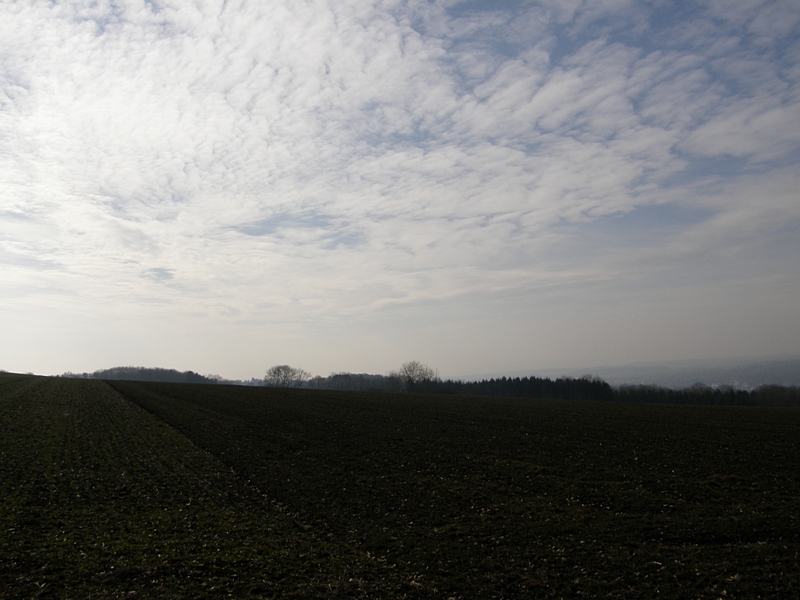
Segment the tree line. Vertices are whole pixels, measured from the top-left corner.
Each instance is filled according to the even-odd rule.
[[[622,402],[723,406],[749,406],[800,407],[800,386],[763,385],[753,390],[736,389],[731,386],[712,387],[702,384],[696,384],[687,388],[673,389],[650,385],[623,385],[614,389],[614,400]]]
[[[763,386],[751,391],[725,386],[712,387],[699,383],[685,389],[673,389],[650,385],[625,385],[614,387],[600,378],[589,375],[577,378],[566,377],[554,379],[533,376],[527,377],[505,377],[485,379],[478,381],[442,380],[436,371],[417,361],[411,361],[387,375],[340,373],[334,373],[327,377],[306,376],[295,380],[287,386],[348,391],[382,391],[408,393],[421,393],[472,396],[607,401],[668,404],[746,406],[800,406],[800,388],[774,385]]]
[[[90,373],[81,373],[65,372],[62,377],[70,378],[112,380],[118,380],[164,382],[213,384],[219,383],[224,380],[218,375],[203,375],[190,371],[181,372],[174,369],[123,366],[99,370]]]
[[[217,375],[203,375],[190,371],[180,372],[174,369],[135,367],[116,367],[88,373],[63,373],[63,377],[93,379],[215,384],[251,385],[327,390],[443,394],[468,396],[569,399],[664,404],[747,406],[789,406],[800,407],[800,387],[768,385],[749,391],[726,386],[712,387],[701,384],[682,389],[673,389],[650,385],[623,385],[614,387],[598,377],[586,376],[578,378],[508,377],[485,379],[479,381],[441,380],[437,371],[418,361],[410,361],[386,375],[377,374],[340,372],[325,377],[319,376],[312,377],[307,371],[287,365],[276,365],[268,370],[263,379],[239,380],[226,380]]]

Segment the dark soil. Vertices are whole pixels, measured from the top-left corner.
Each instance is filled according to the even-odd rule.
[[[197,448],[184,436],[119,395],[104,382],[25,377],[0,376],[0,598],[312,598],[365,596],[375,591],[379,596],[387,586],[363,554],[335,540],[322,540],[303,528],[219,460]]]
[[[356,393],[150,383],[88,381],[0,376],[0,590],[1,598],[34,597],[274,597],[497,598],[800,598],[800,409],[660,406],[589,402]]]

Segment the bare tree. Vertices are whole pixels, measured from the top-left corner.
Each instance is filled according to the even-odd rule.
[[[418,361],[410,361],[403,364],[399,370],[391,372],[388,377],[402,382],[403,386],[406,390],[411,390],[415,388],[419,388],[420,384],[439,380],[438,373],[426,365]]]
[[[292,367],[288,365],[277,365],[270,368],[266,373],[264,379],[265,385],[275,387],[299,387],[311,377],[310,373],[302,369]]]

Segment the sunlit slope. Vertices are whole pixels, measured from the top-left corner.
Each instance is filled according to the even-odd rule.
[[[398,575],[415,597],[470,598],[543,598],[576,597],[637,598],[800,597],[800,411],[793,409],[652,406],[591,402],[425,396],[113,382],[118,391],[172,425],[286,507],[322,539],[343,539]]]
[[[103,382],[0,375],[0,598],[163,598],[326,597],[344,593],[379,593],[388,580],[366,558],[332,542],[317,540],[223,465],[176,431],[127,400]]]

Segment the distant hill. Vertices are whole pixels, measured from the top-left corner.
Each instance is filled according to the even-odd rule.
[[[220,382],[220,378],[204,376],[192,371],[180,372],[173,369],[124,366],[101,370],[90,373],[83,373],[79,374],[68,372],[63,374],[62,377],[88,379],[163,382],[190,383],[215,384]]]

